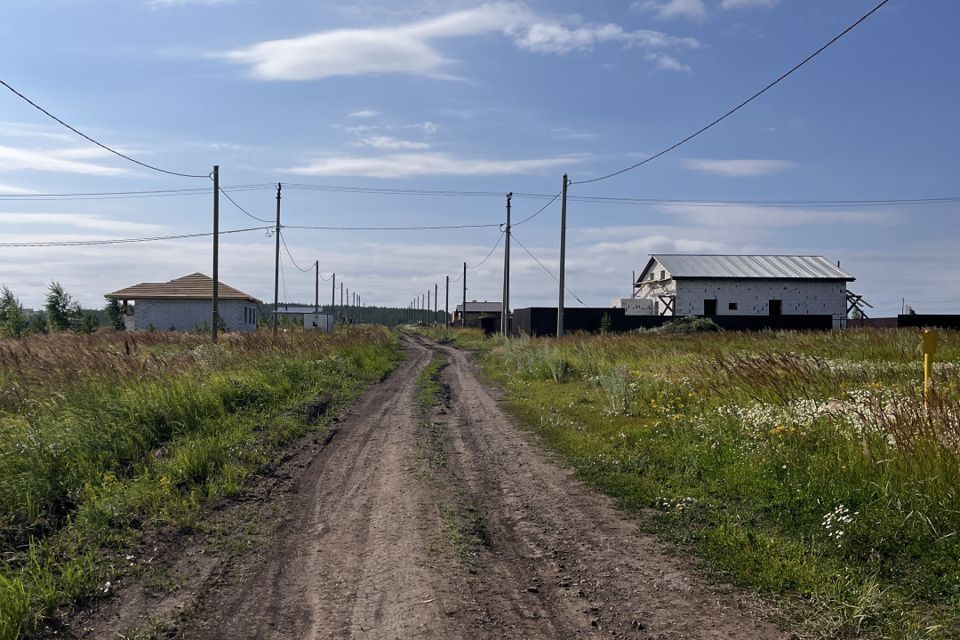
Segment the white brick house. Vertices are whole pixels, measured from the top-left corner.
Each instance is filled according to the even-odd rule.
[[[699,255],[655,254],[649,260],[634,285],[634,298],[648,301],[642,306],[654,315],[697,316],[732,315],[831,315],[835,329],[846,326],[847,304],[847,283],[855,280],[852,276],[821,256],[743,255]]]
[[[142,283],[107,294],[106,298],[119,300],[123,307],[127,329],[132,330],[187,331],[211,326],[213,279],[198,272],[164,283]],[[259,300],[221,282],[218,291],[218,305],[219,315],[227,331],[255,331]],[[135,306],[135,315],[129,315],[129,304],[132,300]]]

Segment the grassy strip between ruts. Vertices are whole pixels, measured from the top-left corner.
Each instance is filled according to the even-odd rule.
[[[176,353],[176,367],[129,379],[104,372],[60,385],[53,394],[28,384],[18,391],[19,403],[8,401],[0,410],[0,549],[5,561],[0,567],[0,640],[29,637],[58,611],[109,593],[146,527],[191,529],[205,504],[237,494],[255,469],[275,459],[283,446],[305,432],[325,428],[329,415],[393,369],[401,357],[397,339],[384,329],[355,328],[327,336],[299,333],[278,338],[250,337],[223,340],[219,345],[185,345],[171,337],[170,344],[150,345],[150,349]],[[63,361],[63,369],[76,364]]]
[[[960,334],[942,333],[935,398],[926,410],[919,389],[921,374],[918,334],[908,331],[846,331],[842,332],[672,335],[572,336],[559,340],[491,340],[481,359],[488,374],[507,388],[510,408],[577,469],[580,476],[616,498],[628,509],[654,510],[644,526],[695,551],[717,576],[776,601],[787,623],[805,638],[960,638],[960,358]],[[453,331],[446,342],[460,341]]]

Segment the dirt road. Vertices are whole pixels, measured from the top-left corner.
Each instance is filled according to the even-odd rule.
[[[209,592],[178,636],[192,638],[367,638],[735,638],[748,640],[785,637],[750,599],[703,582],[687,562],[667,555],[658,540],[643,533],[607,499],[573,479],[506,416],[491,391],[478,382],[473,366],[461,351],[406,337],[407,359],[392,376],[366,393],[341,422],[331,442],[304,464],[286,520],[268,549]],[[416,397],[418,375],[438,350],[450,361],[442,374],[447,397],[426,421]]]

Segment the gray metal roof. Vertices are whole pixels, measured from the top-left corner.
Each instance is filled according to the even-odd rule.
[[[825,279],[851,281],[855,278],[822,256],[756,255],[701,255],[679,254],[655,254],[650,257],[659,262],[670,274],[673,278],[731,278],[754,279]]]
[[[295,315],[314,314],[315,310],[315,306],[304,306],[284,305],[281,303],[275,311],[280,315]],[[320,308],[323,312],[323,307],[321,304]]]
[[[473,301],[468,301],[466,304],[466,313],[500,313],[502,306],[502,302],[493,302],[485,301],[481,302]],[[463,304],[459,304],[455,307],[457,311],[462,311],[463,307]]]

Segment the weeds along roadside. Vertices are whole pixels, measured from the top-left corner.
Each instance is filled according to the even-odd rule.
[[[309,430],[322,429],[331,413],[390,371],[401,358],[397,339],[384,329],[352,328],[329,336],[298,332],[274,339],[266,335],[229,336],[217,345],[205,344],[191,336],[165,334],[67,340],[59,351],[50,339],[20,344],[0,343],[3,401],[0,405],[0,583],[0,639],[28,637],[50,617],[75,602],[111,592],[120,573],[136,562],[136,543],[144,527],[188,529],[196,524],[204,504],[237,494],[253,471],[274,459],[283,445]],[[50,384],[42,382],[46,370]]]
[[[941,334],[936,397],[930,410],[924,409],[920,385],[922,373],[918,334],[910,331],[847,331],[814,333],[775,332],[678,335],[640,334],[490,341],[480,359],[488,375],[505,386],[512,410],[576,468],[580,476],[620,500],[626,507],[652,513],[645,526],[696,551],[718,576],[777,601],[784,616],[805,637],[951,638],[960,636],[960,347],[960,333]]]

